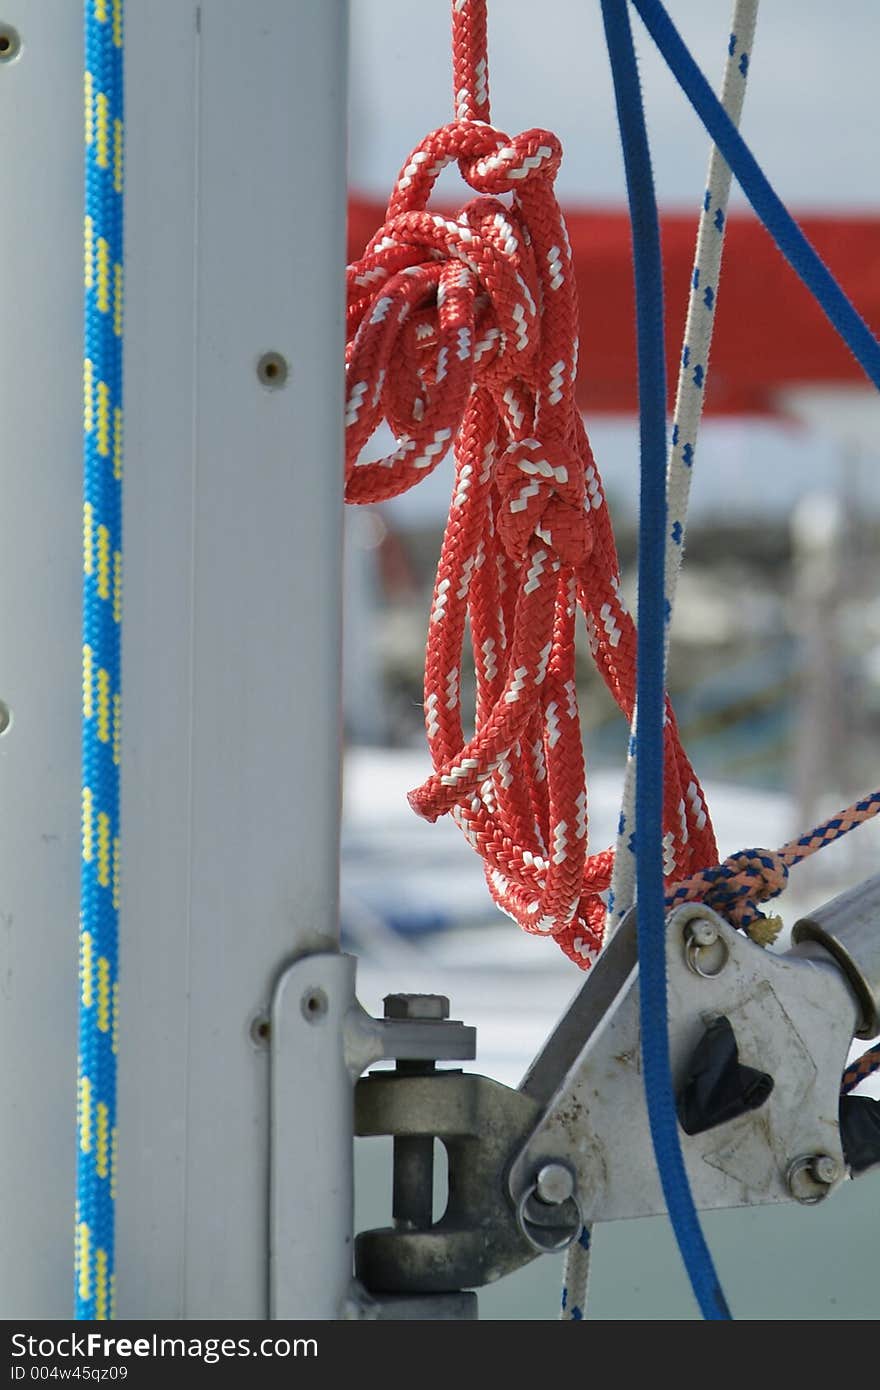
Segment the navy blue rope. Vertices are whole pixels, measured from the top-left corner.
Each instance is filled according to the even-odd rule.
[[[705,1241],[691,1194],[680,1144],[670,1065],[665,958],[665,911],[662,846],[665,597],[664,570],[666,522],[666,382],[660,233],[643,107],[626,0],[602,0],[602,12],[611,64],[624,157],[632,231],[636,300],[641,458],[638,588],[638,638],[637,661],[638,753],[636,776],[637,836],[636,873],[643,1070],[651,1135],[666,1203],[679,1248],[701,1311],[706,1319],[723,1320],[731,1317]]]
[[[786,259],[813,296],[871,381],[880,389],[880,345],[777,195],[692,57],[659,0],[633,0],[634,5],[665,60],[726,160],[757,215]]]

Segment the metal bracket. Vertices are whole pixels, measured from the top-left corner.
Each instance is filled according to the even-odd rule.
[[[477,1295],[472,1292],[459,1292],[442,1295],[385,1295],[377,1297],[368,1292],[358,1280],[353,1280],[343,1314],[344,1320],[449,1320],[453,1321],[476,1320],[478,1316]]]
[[[449,1002],[436,996],[389,996],[383,1021],[368,1016],[354,996],[355,960],[338,954],[307,956],[288,968],[276,989],[272,1019],[272,1308],[274,1317],[475,1317],[460,1291],[488,1283],[576,1237],[583,1223],[659,1213],[666,1209],[650,1139],[642,1074],[635,910],[624,922],[516,1091],[479,1075],[434,1070],[434,1060],[473,1058],[475,1031],[445,1018]],[[853,1034],[873,1024],[878,992],[876,961],[848,898],[818,911],[783,956],[765,951],[700,902],[685,904],[666,920],[670,1055],[677,1095],[709,1040],[729,1051],[739,1091],[706,1113],[697,1102],[682,1112],[682,1147],[696,1206],[702,1209],[823,1200],[847,1175],[838,1115],[840,1080]],[[355,1246],[356,1283],[351,1285],[352,1128],[357,1135],[392,1135],[395,1142],[394,1227],[360,1233]],[[449,1198],[442,1218],[432,1221],[433,1140],[443,1141],[449,1157]],[[398,1059],[398,1068],[356,1080],[367,1067],[384,1058]]]
[[[443,1293],[490,1283],[533,1259],[539,1248],[520,1232],[503,1180],[508,1164],[538,1117],[538,1106],[521,1093],[482,1076],[448,1072],[417,1076],[379,1071],[359,1083],[356,1092],[355,1128],[358,1135],[440,1138],[449,1157],[449,1199],[444,1215],[436,1224],[404,1225],[361,1233],[356,1242],[356,1268],[358,1276],[371,1291],[407,1291],[413,1293]]]
[[[680,1136],[696,1207],[706,1209],[824,1198],[846,1173],[838,1126],[839,1082],[859,1016],[857,998],[835,962],[820,946],[800,945],[782,956],[766,952],[702,904],[693,903],[676,910],[667,921],[670,1052],[674,1082],[678,1089],[706,1025],[722,1015],[731,1021],[745,1064],[771,1074],[777,1082],[762,1107],[700,1134]],[[510,1168],[511,1199],[518,1205],[546,1163],[562,1161],[571,1168],[584,1218],[594,1222],[666,1211],[647,1125],[642,1077],[635,914],[631,913],[524,1081],[522,1090],[544,1104],[542,1118]]]
[[[475,1029],[449,1019],[372,1018],[355,997],[356,961],[352,955],[319,952],[298,959],[283,972],[275,988],[269,1027],[252,1031],[256,1046],[268,1044],[271,1056],[270,1235],[270,1316],[274,1319],[337,1319],[351,1316],[358,1303],[357,1289],[352,1290],[353,1196],[352,1130],[355,1083],[366,1067],[386,1058],[471,1060],[475,1054]],[[376,1299],[357,1317],[414,1317],[411,1304],[381,1310]],[[440,1308],[429,1314],[425,1302],[420,1317],[449,1316]]]

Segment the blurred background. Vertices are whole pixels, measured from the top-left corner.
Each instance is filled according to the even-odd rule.
[[[880,412],[877,396],[734,190],[704,416],[696,456],[688,539],[673,628],[669,681],[684,743],[707,791],[722,855],[755,843],[773,848],[880,783]],[[375,1012],[389,990],[436,991],[452,996],[452,1013],[479,1028],[477,1069],[515,1085],[582,978],[551,942],[525,937],[492,907],[478,861],[449,822],[427,825],[410,813],[405,794],[430,771],[421,713],[425,628],[453,473],[449,458],[416,489],[384,507],[349,509],[346,520],[345,765],[342,896],[344,941],[359,955],[359,997]],[[579,401],[608,497],[629,599],[634,598],[638,483],[633,302],[623,172],[599,5],[578,0],[496,0],[490,7],[489,51],[493,122],[510,133],[540,125],[559,134],[566,152],[557,187],[572,235],[581,304]],[[764,0],[754,44],[742,131],[763,169],[874,330],[880,330],[880,111],[873,97],[880,11],[873,0],[850,0],[844,11],[819,0]],[[385,199],[409,151],[427,132],[451,118],[448,0],[355,0],[351,10],[350,255],[357,255],[382,218]],[[741,1317],[877,1317],[867,1264],[877,1222],[863,1219],[879,1179],[872,1173],[821,1208],[715,1213],[706,1225],[734,1306]],[[633,14],[664,239],[670,390],[674,391],[698,213],[708,157],[708,137]],[[619,1223],[596,1234],[595,1316],[674,1319],[696,1315],[665,1220]],[[579,657],[579,697],[590,779],[592,848],[612,842],[628,731],[592,667],[585,639]],[[788,929],[801,912],[876,871],[880,831],[872,824],[797,869],[780,905]],[[480,1296],[484,1318],[554,1317],[560,1264],[547,1258]],[[725,0],[669,0],[668,11],[716,89],[726,56],[730,9]],[[390,1156],[379,1141],[359,1141],[359,1226],[385,1224],[390,1210]],[[455,208],[469,195],[448,170],[437,189],[437,205]]]

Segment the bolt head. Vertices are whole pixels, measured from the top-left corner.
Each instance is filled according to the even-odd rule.
[[[798,1202],[809,1205],[818,1203],[827,1197],[831,1187],[841,1175],[841,1170],[838,1160],[830,1154],[817,1153],[810,1155],[804,1155],[794,1160],[789,1166],[787,1177],[789,1189]]]
[[[696,946],[707,947],[714,944],[718,938],[718,931],[716,925],[705,919],[695,919],[688,924],[688,932],[689,938]]]
[[[811,1165],[812,1174],[817,1181],[826,1185],[831,1185],[836,1181],[839,1175],[839,1164],[833,1156],[825,1154],[821,1154],[816,1156]]]
[[[563,1163],[551,1162],[542,1166],[537,1175],[535,1187],[536,1195],[547,1204],[558,1205],[566,1201],[573,1195],[575,1183],[573,1173]]]
[[[450,1004],[447,996],[424,994],[391,994],[384,997],[384,1016],[389,1019],[432,1020],[443,1020],[449,1018]]]

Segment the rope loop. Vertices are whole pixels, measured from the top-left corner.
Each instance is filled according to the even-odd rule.
[[[592,527],[584,506],[585,490],[583,469],[572,449],[563,447],[556,442],[527,438],[510,443],[501,458],[496,477],[500,503],[497,520],[498,533],[507,554],[512,560],[521,562],[533,535],[551,547],[564,564],[574,567],[582,565],[592,550]]]
[[[667,905],[674,906],[686,901],[700,900],[743,930],[762,916],[756,904],[765,902],[783,891],[789,879],[789,866],[782,854],[759,847],[736,852],[716,866],[706,868],[674,887],[667,896]]]
[[[530,129],[511,139],[489,127],[483,127],[497,138],[497,143],[492,150],[476,156],[459,158],[459,168],[463,178],[476,192],[494,196],[509,194],[521,194],[528,184],[532,184],[549,191],[561,166],[562,148],[557,137],[544,129]]]
[[[548,189],[559,158],[558,141],[549,160],[532,154],[534,139],[520,147],[489,127],[462,121],[437,130],[417,147],[399,175],[383,224],[360,259],[349,267],[346,440],[349,473],[346,499],[352,502],[382,501],[407,489],[438,464],[460,429],[466,404],[475,388],[485,385],[501,403],[515,434],[539,405],[540,382],[531,378],[543,351],[546,325],[538,308],[543,292],[533,240],[519,201],[511,207],[485,195],[467,204],[454,218],[426,208],[438,172],[459,158],[476,186],[505,188],[520,171]],[[551,375],[544,411],[554,406],[562,414],[574,408],[570,364],[562,362]],[[359,455],[384,417],[396,432],[395,452],[374,462],[361,462]]]

